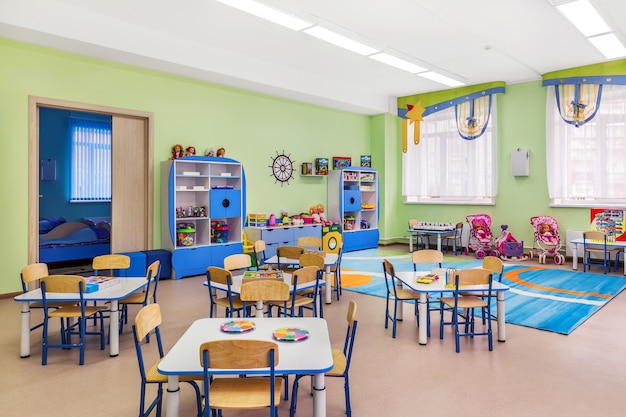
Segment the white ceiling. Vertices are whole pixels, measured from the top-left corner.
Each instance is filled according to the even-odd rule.
[[[74,0],[0,0],[0,36],[63,50],[158,70],[315,104],[370,115],[396,111],[395,98],[419,93],[447,89],[443,85],[397,69],[326,43],[301,32],[295,32],[211,0],[114,0],[96,1]],[[414,58],[423,66],[462,81],[468,85],[502,80],[509,84],[537,80],[546,72],[607,61],[547,0],[262,0],[267,4],[301,17],[313,17],[339,27],[377,47],[399,52]],[[626,0],[591,0],[621,41],[626,45]]]

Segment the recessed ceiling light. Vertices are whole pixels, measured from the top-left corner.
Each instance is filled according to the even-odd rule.
[[[313,25],[312,23],[296,17],[282,11],[251,0],[217,0],[217,1],[264,19],[296,31],[299,31]]]
[[[578,0],[558,5],[557,8],[568,19],[587,37],[604,33],[610,32],[611,30],[607,24],[588,0]]]
[[[414,74],[427,71],[427,69],[415,64],[405,60],[396,57],[391,55],[384,52],[383,52],[369,56],[370,58],[386,64],[409,72]]]
[[[465,84],[459,81],[453,79],[432,71],[421,73],[417,75],[431,80],[445,85],[451,87],[457,87],[465,85]]]
[[[616,36],[614,33],[608,33],[610,34],[598,35],[600,36],[589,37],[588,40],[608,59],[612,59],[626,56],[626,49]]]
[[[340,47],[362,55],[370,55],[380,51],[378,50],[332,31],[321,26],[314,26],[304,30],[305,33]]]

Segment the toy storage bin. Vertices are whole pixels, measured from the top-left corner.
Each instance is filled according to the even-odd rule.
[[[177,246],[193,246],[195,243],[195,234],[196,230],[193,224],[185,224],[181,223],[177,225],[177,230],[176,228],[177,236]]]
[[[355,219],[353,216],[349,216],[344,218],[344,230],[354,230],[355,223]]]
[[[211,243],[227,243],[229,238],[230,226],[227,224],[219,222],[212,224]]]
[[[248,215],[248,226],[253,227],[265,227],[267,223],[267,216],[265,213],[261,214],[254,214],[252,213]]]

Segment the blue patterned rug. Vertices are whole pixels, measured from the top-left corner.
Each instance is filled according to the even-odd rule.
[[[538,267],[530,264],[505,265],[505,271],[502,282],[511,288],[505,293],[506,311],[506,322],[567,335],[574,330],[617,295],[626,287],[626,277]],[[410,253],[368,248],[368,250],[348,252],[343,255],[341,267],[342,271],[342,280],[345,290],[386,298],[386,289],[382,267],[382,259],[389,259],[394,265],[397,271],[413,271]],[[443,267],[460,269],[480,266],[482,262],[478,260],[459,259],[452,256],[444,259]],[[425,269],[437,266],[427,264]],[[495,300],[491,309],[496,310]]]

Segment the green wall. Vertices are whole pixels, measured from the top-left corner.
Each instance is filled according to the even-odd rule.
[[[506,86],[506,93],[497,95],[498,127],[497,161],[498,178],[496,204],[492,206],[410,205],[397,203],[397,213],[393,227],[395,234],[386,234],[387,238],[402,236],[407,227],[407,220],[412,217],[422,221],[445,222],[453,222],[464,221],[467,214],[486,213],[492,217],[492,233],[499,237],[501,224],[508,224],[511,232],[516,239],[523,240],[526,247],[532,247],[534,231],[529,222],[530,217],[540,215],[550,215],[557,219],[562,242],[565,244],[565,229],[583,230],[589,228],[589,209],[569,208],[549,208],[549,201],[546,172],[545,123],[546,89],[541,86],[541,81],[536,81]],[[530,175],[526,177],[513,177],[511,173],[511,152],[517,148],[530,149]],[[396,190],[396,199],[402,201],[400,177],[399,175]],[[401,155],[398,155],[394,163],[401,166]],[[398,167],[391,167],[392,171],[397,171]]]
[[[349,156],[357,162],[362,154],[370,154],[370,117],[296,102],[147,70],[20,43],[0,38],[0,137],[7,150],[0,158],[4,175],[0,175],[0,185],[4,197],[0,203],[0,228],[4,231],[0,246],[0,294],[20,291],[19,272],[27,263],[28,139],[28,96],[37,96],[155,113],[155,239],[155,248],[160,248],[160,161],[168,159],[172,144],[194,145],[200,154],[210,147],[226,147],[226,156],[242,162],[247,176],[247,212],[279,213],[282,208],[293,214],[307,211],[312,204],[327,204],[327,178],[300,178],[299,167],[302,162],[313,161],[316,157]],[[294,159],[297,170],[292,181],[281,187],[270,175],[271,158],[284,151]]]
[[[291,214],[307,211],[309,206],[318,203],[327,204],[326,178],[299,177],[299,167],[302,162],[312,162],[317,157],[350,156],[356,165],[361,154],[372,154],[372,167],[379,169],[381,182],[381,237],[383,242],[399,239],[406,235],[406,222],[410,217],[431,221],[461,221],[467,214],[482,212],[492,215],[497,235],[500,223],[508,223],[514,236],[532,245],[532,232],[528,221],[532,215],[549,214],[559,219],[563,239],[565,228],[582,229],[588,227],[588,209],[552,209],[548,207],[545,161],[545,92],[539,81],[507,86],[506,94],[498,95],[499,127],[498,161],[499,179],[496,206],[482,207],[423,205],[404,205],[401,193],[401,156],[399,119],[392,115],[364,116],[301,103],[115,63],[52,50],[0,38],[0,137],[7,151],[0,157],[3,173],[0,177],[0,186],[4,196],[0,205],[0,226],[4,231],[0,246],[0,294],[20,291],[19,272],[27,261],[27,151],[28,95],[151,112],[155,113],[155,171],[159,172],[160,161],[168,159],[172,144],[194,145],[200,154],[210,147],[226,147],[226,156],[243,162],[247,178],[247,212],[277,213],[284,208]],[[284,151],[292,157],[298,170],[289,185],[276,184],[270,174],[271,157]],[[510,152],[518,147],[531,149],[530,177],[515,178],[510,175]],[[158,173],[155,177],[155,248],[160,248],[160,179]]]

